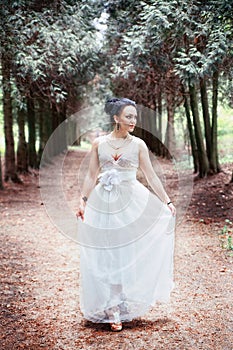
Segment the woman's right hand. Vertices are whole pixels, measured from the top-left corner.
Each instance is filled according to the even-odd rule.
[[[173,216],[176,216],[176,209],[174,205],[172,205],[174,204],[170,202],[168,205],[168,207],[170,210]]]
[[[77,218],[79,218],[79,216],[82,220],[83,222],[84,220],[84,211],[85,211],[84,207],[79,207],[79,208],[76,214]]]
[[[84,217],[85,207],[86,204],[82,198],[80,201],[80,202],[78,210],[76,214],[77,218],[78,218],[80,217],[82,221],[84,221]]]

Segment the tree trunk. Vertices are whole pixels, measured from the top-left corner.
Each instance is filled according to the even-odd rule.
[[[38,168],[36,149],[35,144],[36,146],[36,136],[35,117],[35,110],[34,101],[31,94],[31,96],[27,98],[27,110],[28,130],[28,152],[29,166],[33,168]]]
[[[80,146],[81,144],[81,138],[80,136],[81,134],[79,122],[76,122],[78,121],[71,119],[73,118],[68,118],[67,121],[67,145],[76,146]]]
[[[232,174],[231,178],[230,183],[233,183],[233,172],[232,170]]]
[[[158,114],[157,112],[158,120],[158,136],[160,141],[159,144],[159,150],[158,154],[161,156],[166,157],[168,156],[168,151],[163,142],[162,127],[162,112],[163,114],[162,105],[162,100],[163,96],[162,95],[162,91],[160,87],[158,89],[157,103],[158,107]]]
[[[47,142],[52,133],[52,114],[51,109],[48,103],[42,100],[39,100],[39,112],[38,110],[39,116],[39,137],[40,141],[39,148],[39,160],[41,160],[42,154],[43,152]],[[46,154],[47,158],[45,159],[44,157],[44,161],[51,164],[51,159],[53,155],[51,144],[49,144],[50,146],[48,151],[48,148]]]
[[[75,129],[73,126],[73,131],[75,134],[75,136],[76,137],[72,138],[76,140],[74,144],[77,146],[81,146],[81,133],[79,123],[76,123],[75,125]]]
[[[21,109],[22,110],[18,110],[18,126],[19,134],[18,132],[19,141],[18,139],[17,158],[17,171],[21,173],[27,173],[28,171],[28,158],[27,145],[25,137],[25,119],[26,115],[25,110]]]
[[[144,140],[151,150],[152,150],[153,145],[152,144],[152,140],[150,130],[150,122],[151,114],[151,110],[146,108],[146,112],[144,116]]]
[[[66,109],[65,105],[63,105],[59,114],[59,135],[60,151],[63,152],[66,150],[67,150],[67,123],[64,123],[64,122],[66,119]]]
[[[161,143],[162,141],[162,94],[161,89],[159,89],[158,96],[158,114],[157,112],[158,119],[158,135],[160,139]]]
[[[12,102],[11,95],[11,85],[10,81],[11,71],[11,62],[8,54],[3,48],[1,60],[2,66],[2,75],[3,97],[3,106],[4,122],[5,144],[5,181],[12,180],[13,182],[22,183],[18,176],[16,170],[14,145],[13,128]]]
[[[158,148],[159,142],[157,141],[159,141],[157,137],[158,136],[157,133],[156,121],[157,117],[156,115],[156,111],[150,109],[150,117],[149,121],[150,125],[149,124],[150,140],[151,144],[153,148],[152,152],[153,151],[156,155],[159,155],[159,146]]]
[[[52,108],[52,127],[53,131],[58,127],[59,123],[59,112],[57,110],[55,105],[53,105]],[[60,139],[59,141],[58,137],[53,137],[52,144],[52,155],[55,156],[59,154],[61,150],[60,143]]]
[[[51,133],[51,118],[49,110],[47,107],[47,103],[44,100],[40,99],[38,101],[38,111],[39,131],[39,143],[38,158],[40,162],[42,155],[42,154],[49,136]]]
[[[207,156],[205,151],[204,144],[202,136],[202,132],[201,127],[199,115],[197,98],[196,91],[196,89],[194,85],[189,84],[190,98],[190,104],[192,112],[193,118],[194,131],[195,135],[197,148],[198,152],[198,161],[199,177],[203,178],[204,177],[208,174],[209,169],[209,165]]]
[[[174,120],[174,114],[175,110],[174,105],[174,96],[169,92],[168,91],[166,95],[167,115],[167,124],[165,140],[165,146],[167,147],[168,151],[168,159],[169,157],[169,153],[172,155],[175,149],[175,139]]]
[[[203,116],[205,131],[206,150],[208,159],[210,163],[211,155],[211,130],[210,119],[209,108],[208,97],[207,93],[206,82],[204,78],[200,79],[200,84],[201,100]]]
[[[39,144],[38,157],[40,162],[42,155],[46,142],[46,138],[45,133],[46,135],[44,128],[44,121],[45,107],[44,109],[45,102],[42,100],[38,100],[38,112],[39,130]]]
[[[146,134],[145,130],[146,126],[146,115],[145,110],[143,110],[141,116],[141,122],[142,120],[141,127],[141,137],[146,143]]]
[[[221,169],[220,168],[218,156],[217,141],[217,118],[218,114],[217,113],[218,93],[218,78],[219,74],[217,70],[213,75],[212,82],[212,118],[211,139],[211,169],[214,173],[218,173]]]
[[[0,190],[3,190],[4,189],[2,175],[2,167],[1,156],[1,152],[0,154]]]
[[[183,87],[184,100],[184,104],[187,121],[187,125],[190,139],[192,156],[193,156],[194,172],[195,173],[199,172],[198,171],[198,154],[196,142],[194,133],[191,119],[189,102],[186,94],[184,89]]]

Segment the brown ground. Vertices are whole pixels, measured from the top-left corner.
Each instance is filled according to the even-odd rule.
[[[161,350],[182,350],[233,350],[233,266],[232,268],[233,256],[231,252],[221,248],[219,234],[225,223],[225,219],[233,219],[233,185],[225,185],[229,182],[231,166],[224,166],[224,173],[194,182],[194,191],[190,205],[182,224],[178,228],[176,234],[175,259],[175,278],[176,286],[172,294],[171,304],[165,307],[157,306],[143,318],[124,325],[123,331],[119,333],[110,333],[108,325],[92,324],[83,320],[79,308],[79,291],[78,282],[79,272],[78,245],[65,237],[55,228],[46,213],[42,204],[38,187],[38,174],[23,177],[24,185],[7,184],[5,189],[0,195],[1,223],[1,312],[0,349],[6,350],[17,349],[54,349],[59,350],[90,349]],[[72,183],[74,174],[72,165],[83,158],[84,152],[71,152],[66,159],[65,163],[67,179]],[[72,199],[75,208],[75,192],[71,185],[67,192]]]

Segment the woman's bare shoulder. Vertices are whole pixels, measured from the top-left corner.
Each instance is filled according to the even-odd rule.
[[[100,143],[104,142],[106,140],[106,136],[108,135],[103,135],[96,137],[92,143],[92,145],[95,149],[96,148],[98,147]]]
[[[144,149],[147,148],[146,143],[140,138],[136,136],[133,136],[134,141],[138,144],[140,148]]]

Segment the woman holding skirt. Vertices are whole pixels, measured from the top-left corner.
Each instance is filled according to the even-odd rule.
[[[78,223],[78,237],[80,244],[80,261],[81,289],[80,298],[81,310],[85,318],[93,322],[109,323],[112,331],[121,331],[122,323],[143,315],[158,301],[168,301],[173,285],[173,261],[175,216],[176,210],[158,177],[155,173],[150,160],[148,149],[143,140],[130,134],[134,130],[137,119],[137,110],[135,102],[125,98],[120,99],[114,98],[106,101],[105,110],[113,119],[115,123],[114,129],[110,134],[99,137],[93,142],[90,158],[89,168],[83,184],[77,217],[81,218]],[[148,182],[154,193],[151,192],[136,179],[137,168],[142,170]]]

